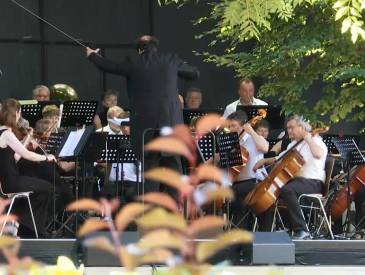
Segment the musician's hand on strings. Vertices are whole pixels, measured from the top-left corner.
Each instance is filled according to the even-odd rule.
[[[46,161],[51,162],[57,162],[57,161],[54,155],[50,154],[49,153],[46,157]]]
[[[100,51],[100,49],[99,48],[94,50],[88,47],[86,47],[86,53],[88,58],[92,53],[98,54]]]
[[[254,166],[253,169],[254,173],[255,172],[259,169],[263,167],[266,163],[266,160],[264,159],[259,160]]]

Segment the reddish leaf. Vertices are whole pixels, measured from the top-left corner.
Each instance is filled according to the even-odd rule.
[[[140,203],[129,203],[119,211],[115,218],[116,227],[119,231],[123,231],[129,223],[133,221],[137,216],[141,215],[144,211],[148,210],[151,206]]]
[[[87,219],[81,227],[78,232],[78,236],[83,236],[92,232],[95,232],[104,229],[108,228],[107,222],[102,220],[92,219]]]
[[[150,170],[145,173],[145,178],[163,183],[164,184],[174,188],[181,191],[186,183],[183,178],[181,174],[170,168],[159,167]]]
[[[164,152],[180,155],[184,156],[190,163],[194,162],[194,157],[188,147],[184,142],[179,139],[175,137],[168,136],[166,137],[160,137],[153,140],[147,144],[145,148],[147,151],[151,151]]]
[[[225,122],[224,118],[216,114],[207,114],[199,119],[197,123],[196,130],[196,131],[197,136],[202,136],[210,132],[211,131],[215,130],[224,124]]]
[[[170,210],[173,212],[177,213],[178,211],[178,207],[175,201],[169,196],[165,194],[155,192],[157,193],[148,193],[142,196],[140,196],[139,195],[138,200],[142,201],[160,206]]]
[[[207,164],[203,164],[199,166],[198,166],[196,170],[196,174],[199,179],[199,181],[206,181],[221,182],[225,179],[223,179],[224,175],[221,169],[218,168],[213,165]]]
[[[69,211],[88,211],[90,210],[95,212],[99,214],[102,214],[102,205],[97,201],[90,199],[80,199],[82,200],[75,201],[68,205],[66,209]]]
[[[194,220],[189,227],[188,231],[190,235],[195,236],[200,233],[202,232],[211,230],[216,228],[223,227],[226,223],[226,222],[223,218],[216,216],[206,216],[196,220]]]

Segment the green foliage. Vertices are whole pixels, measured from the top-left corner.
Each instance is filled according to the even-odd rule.
[[[365,121],[364,105],[365,99],[365,46],[359,38],[365,39],[362,27],[362,18],[360,13],[363,7],[362,1],[340,0],[336,2],[326,0],[300,1],[259,0],[257,1],[226,0],[215,3],[211,11],[212,19],[217,20],[216,28],[205,33],[205,35],[214,34],[217,41],[231,42],[225,52],[221,54],[203,53],[205,60],[221,66],[233,68],[238,77],[248,78],[259,77],[265,80],[259,91],[261,97],[277,99],[283,106],[286,113],[292,112],[304,115],[312,121],[332,124],[343,120],[358,121]],[[250,38],[256,38],[254,45],[249,51],[242,51],[242,42]],[[263,8],[264,1],[268,6]],[[309,99],[317,98],[314,102]]]

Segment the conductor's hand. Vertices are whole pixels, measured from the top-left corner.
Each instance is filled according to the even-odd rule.
[[[99,48],[95,50],[92,49],[88,47],[86,47],[86,53],[88,58],[92,53],[94,53],[98,54],[100,50]]]

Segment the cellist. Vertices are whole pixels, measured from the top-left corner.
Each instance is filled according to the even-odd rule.
[[[311,136],[311,126],[302,116],[294,115],[289,117],[287,123],[287,130],[289,138],[293,140],[288,146],[287,150],[283,152],[277,157],[259,160],[254,167],[255,170],[263,166],[272,164],[284,154],[298,142],[302,141],[296,148],[296,149],[304,159],[305,163],[296,177],[289,181],[282,189],[279,197],[287,207],[291,228],[294,232],[293,239],[306,239],[310,238],[309,232],[306,229],[306,224],[301,212],[298,201],[298,197],[302,194],[322,193],[322,184],[325,180],[325,163],[327,155],[327,147],[320,136]]]

